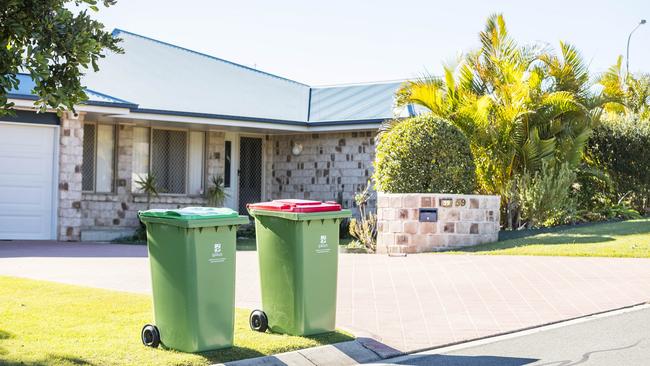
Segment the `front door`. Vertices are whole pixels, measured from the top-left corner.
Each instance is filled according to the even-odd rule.
[[[261,190],[262,188],[262,139],[253,137],[240,137],[239,162],[239,214],[247,214],[246,205],[250,203],[260,202],[262,198]]]

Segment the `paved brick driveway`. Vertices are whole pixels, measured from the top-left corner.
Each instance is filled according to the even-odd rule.
[[[341,255],[339,272],[338,325],[351,330],[356,334],[370,336],[398,350],[411,351],[520,329],[645,302],[650,300],[650,259],[636,259],[490,256],[461,256],[420,254],[397,259],[378,255]],[[142,246],[32,242],[0,242],[0,274],[19,276],[142,293],[150,292],[146,247]],[[241,307],[252,308],[260,306],[258,272],[255,252],[239,252],[237,260],[237,304]]]

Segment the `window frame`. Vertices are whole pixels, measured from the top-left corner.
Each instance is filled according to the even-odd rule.
[[[82,172],[82,194],[99,194],[112,195],[116,193],[117,165],[118,155],[117,157],[118,147],[119,131],[116,124],[106,123],[102,123],[94,121],[84,121],[81,128],[85,128],[85,125],[94,125],[95,129],[93,147],[94,152],[93,171],[93,190],[83,190],[83,169]],[[111,187],[110,191],[104,192],[97,191],[97,175],[98,143],[99,127],[100,125],[111,126],[113,130],[113,150],[112,154],[113,160],[111,165],[112,171]],[[83,140],[82,142],[82,151],[83,149]]]
[[[224,170],[223,174],[224,182],[224,188],[231,188],[232,184],[232,156],[233,144],[231,140],[224,139]]]
[[[153,136],[154,130],[180,131],[185,132],[186,141],[185,152],[185,173],[184,179],[185,193],[173,193],[159,192],[159,196],[172,197],[205,197],[207,181],[207,156],[206,152],[208,143],[207,144],[208,134],[203,130],[196,130],[188,128],[148,126],[149,130],[149,155],[148,174],[151,174],[153,163]],[[190,133],[193,131],[203,133],[203,147],[201,155],[201,163],[202,177],[201,181],[203,193],[195,194],[188,193],[189,187],[189,173],[190,151]],[[132,193],[138,195],[144,195],[144,193]]]

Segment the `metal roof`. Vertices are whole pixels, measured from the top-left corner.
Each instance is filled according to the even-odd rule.
[[[88,73],[84,78],[84,82],[89,88],[120,96],[126,99],[135,101],[141,108],[154,110],[239,116],[259,118],[306,121],[308,106],[309,86],[204,54],[121,30],[115,30],[114,34],[123,40],[119,45],[125,50],[124,54],[110,53],[99,62],[100,71],[96,73]]]
[[[85,89],[85,92],[89,99],[83,104],[121,107],[136,108],[138,105],[118,98],[89,89]],[[21,73],[16,75],[19,81],[19,85],[17,89],[13,89],[8,92],[8,97],[12,98],[21,99],[37,100],[38,98],[33,92],[35,84],[30,75]]]
[[[396,81],[351,85],[314,87],[232,62],[123,30],[115,29],[113,35],[122,39],[120,46],[125,50],[124,54],[110,53],[99,62],[100,72],[85,75],[83,81],[89,88],[125,98],[138,104],[138,108],[132,108],[133,113],[153,113],[163,115],[181,115],[271,123],[282,123],[312,125],[343,125],[355,121],[366,123],[379,123],[385,119],[408,116],[410,111],[405,108],[395,109],[394,96],[402,81]]]
[[[315,87],[311,89],[309,122],[321,121],[339,121],[373,119],[389,119],[395,116],[395,93],[403,82],[390,82],[343,86],[321,87]]]

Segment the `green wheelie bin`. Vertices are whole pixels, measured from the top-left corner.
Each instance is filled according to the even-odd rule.
[[[351,216],[350,210],[342,210],[338,203],[301,200],[278,200],[248,205],[249,213],[255,220],[257,248],[259,260],[263,310],[254,310],[249,317],[251,329],[263,332],[270,328],[274,332],[295,335],[309,335],[335,331],[337,287],[339,230],[341,220]]]
[[[146,324],[141,332],[142,341],[146,346],[157,347],[160,343],[165,347],[185,352],[199,352],[229,347],[233,345],[235,282],[236,239],[237,225],[249,223],[249,218],[227,208],[188,207],[176,210],[151,210],[139,212],[140,220],[146,225],[148,251],[151,271],[155,325]]]

